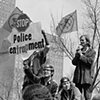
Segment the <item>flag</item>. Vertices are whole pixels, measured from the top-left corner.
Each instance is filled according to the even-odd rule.
[[[75,9],[75,11],[69,14],[62,18],[60,22],[59,22],[57,27],[56,28],[56,34],[59,36],[64,33],[69,33],[74,31],[78,31],[77,18],[77,12]]]
[[[17,18],[20,17],[18,16],[22,14],[22,11],[17,7],[16,7],[11,14],[8,19],[4,24],[2,27],[1,29],[0,27],[0,54],[8,53],[8,49],[11,45],[11,44],[8,40],[7,38],[10,34],[12,31],[13,26],[14,28],[15,22],[13,21],[17,21]]]
[[[17,20],[17,19],[19,16],[20,15],[23,13],[17,6],[12,12],[8,19],[3,26],[4,29],[10,32],[12,31],[12,29],[14,26]]]

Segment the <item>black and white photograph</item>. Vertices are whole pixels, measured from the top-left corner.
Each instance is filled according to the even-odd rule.
[[[100,100],[100,0],[0,0],[0,100]]]

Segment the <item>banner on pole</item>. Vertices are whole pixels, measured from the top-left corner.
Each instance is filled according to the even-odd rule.
[[[56,28],[56,34],[59,36],[62,34],[71,32],[76,31],[78,31],[77,18],[77,14],[76,9],[75,11],[69,14],[62,18],[60,22],[59,22],[57,27]]]

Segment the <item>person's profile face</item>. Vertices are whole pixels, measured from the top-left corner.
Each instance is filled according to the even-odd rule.
[[[83,35],[80,39],[80,44],[83,46],[85,46],[87,43],[86,39]]]

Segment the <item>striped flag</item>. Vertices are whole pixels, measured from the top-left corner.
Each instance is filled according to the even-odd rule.
[[[77,18],[77,12],[75,9],[75,11],[69,14],[62,18],[60,22],[59,22],[57,27],[56,28],[56,33],[59,37],[61,34],[68,33],[75,31],[78,31]]]

